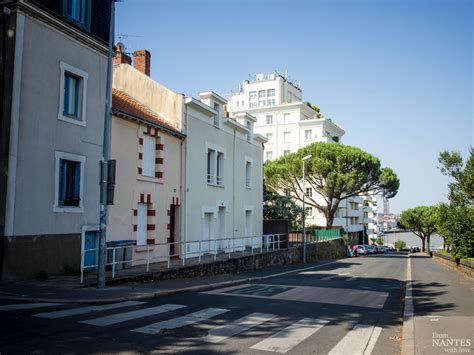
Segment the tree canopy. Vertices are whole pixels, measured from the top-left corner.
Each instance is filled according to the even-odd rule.
[[[430,249],[430,236],[436,232],[436,225],[438,213],[436,206],[419,206],[414,208],[405,210],[401,213],[400,220],[400,224],[403,228],[408,229],[416,235],[422,240],[422,251],[426,252],[425,243],[427,244],[428,253]]]
[[[290,191],[298,200],[302,201],[303,194],[302,171],[302,158],[309,155],[313,157],[305,162],[305,172],[306,188],[312,187],[314,194],[305,197],[305,202],[323,213],[326,219],[326,227],[332,227],[335,214],[341,200],[354,196],[363,195],[382,194],[387,198],[392,198],[397,194],[399,186],[399,180],[395,173],[389,168],[382,168],[379,159],[358,148],[335,143],[329,143],[317,142],[301,148],[297,152],[266,163],[264,169],[266,188],[277,193],[281,191]]]
[[[439,157],[440,169],[443,174],[451,178],[448,185],[449,191],[449,204],[440,204],[438,208],[437,229],[448,247],[450,252],[455,258],[474,257],[474,151],[471,147],[470,155],[465,164],[459,152],[451,152],[445,151],[441,153]]]

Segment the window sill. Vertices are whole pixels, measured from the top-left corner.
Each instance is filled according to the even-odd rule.
[[[77,207],[71,206],[62,206],[54,205],[53,207],[53,211],[59,213],[83,213],[84,211],[84,209],[82,205]]]
[[[208,183],[207,183],[208,186],[217,187],[223,188],[226,187],[222,184]]]
[[[59,114],[58,117],[58,119],[66,122],[74,124],[80,126],[86,127],[86,123],[85,120],[77,119],[71,118],[73,117],[64,116],[63,114]]]
[[[251,186],[245,186],[246,189],[251,190],[252,189]]]
[[[142,181],[150,182],[154,183],[163,184],[163,179],[161,178],[151,177],[137,174],[137,175],[136,179]]]

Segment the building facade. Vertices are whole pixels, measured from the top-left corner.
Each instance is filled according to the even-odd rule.
[[[115,59],[114,72],[111,135],[111,158],[117,161],[114,205],[109,207],[107,241],[127,240],[136,245],[131,256],[135,263],[144,263],[147,257],[156,262],[167,260],[169,255],[178,255],[181,236],[180,228],[182,169],[182,145],[185,137],[178,128],[181,120],[183,97],[172,92],[149,77],[151,54],[146,51],[134,51],[134,67],[130,66],[131,58],[121,51],[123,47],[119,47]],[[169,100],[161,101],[157,98],[169,96]],[[165,243],[178,243],[169,246]],[[140,65],[145,60],[146,66]],[[150,101],[150,97],[156,98]]]
[[[258,236],[261,242],[262,228],[263,173],[262,166],[264,137],[254,132],[255,117],[245,113],[241,113],[232,118],[226,117],[223,110],[228,101],[213,92],[200,93],[200,100],[191,97],[185,98],[184,131],[186,135],[185,156],[186,173],[185,177],[184,214],[183,222],[187,244],[185,254],[189,257],[223,251],[236,246],[244,247],[250,243],[252,239],[241,239],[245,237]]]
[[[1,99],[0,196],[0,231],[2,239],[0,245],[0,274],[3,279],[27,278],[79,269],[81,252],[86,232],[98,230],[99,216],[99,164],[102,154],[108,46],[111,2],[107,0],[38,0],[34,1],[3,1],[0,7],[2,19],[0,26],[2,44]]]

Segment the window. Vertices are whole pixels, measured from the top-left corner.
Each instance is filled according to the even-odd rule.
[[[266,160],[272,160],[273,158],[273,152],[271,151],[267,151],[266,154]]]
[[[273,124],[273,115],[266,115],[266,124]]]
[[[246,127],[248,128],[249,132],[247,134],[247,141],[249,142],[251,141],[252,133],[252,125],[250,121],[246,121]]]
[[[214,103],[214,110],[218,112],[217,113],[214,117],[214,118],[213,122],[215,126],[218,126],[219,124],[219,114],[220,110],[219,105],[220,104]]]
[[[283,133],[284,137],[284,143],[289,143],[291,140],[291,132],[287,131]]]
[[[306,188],[306,196],[311,197],[312,197],[312,188]]]
[[[283,119],[283,123],[289,123],[290,119],[290,113],[284,113]]]
[[[257,106],[257,92],[255,91],[253,91],[249,93],[249,104],[250,108],[256,108]]]
[[[215,148],[208,148],[207,153],[207,183],[209,184],[218,185],[222,186],[224,179],[224,152],[219,151]]]
[[[332,140],[337,143],[339,143],[339,137],[335,136],[331,138],[333,139]]]
[[[137,245],[139,246],[143,246],[147,244],[147,230],[148,208],[148,204],[142,203],[138,203],[137,208]]]
[[[258,107],[262,107],[266,106],[266,92],[265,90],[261,90],[259,91],[258,92]]]
[[[143,135],[143,148],[142,171],[142,176],[155,177],[156,167],[156,138],[152,136],[148,135]]]
[[[251,186],[251,163],[250,161],[246,161],[246,175],[245,186],[248,188],[252,187]]]
[[[56,165],[55,170],[55,202],[53,208],[54,212],[83,212],[83,183],[84,171],[85,157],[67,153],[57,152],[55,154]]]
[[[268,143],[271,143],[273,139],[273,133],[268,133],[267,132],[266,137],[268,141]]]
[[[65,63],[61,62],[60,65],[60,71],[61,75],[60,80],[59,106],[58,119],[82,126],[86,126],[86,95],[88,74],[81,70],[73,67]]]
[[[286,156],[290,154],[292,152],[289,150],[284,150],[283,155]]]
[[[216,184],[219,185],[223,185],[223,181],[224,165],[224,154],[220,152],[218,152],[217,155],[217,159],[216,164],[217,162],[216,172],[217,170],[216,179]]]
[[[305,141],[310,141],[312,138],[312,130],[305,130]]]
[[[87,22],[88,2],[87,0],[64,0],[64,12],[65,16],[83,25],[83,26],[87,26]]]
[[[305,208],[306,212],[306,216],[311,217],[313,216],[313,208],[311,207],[307,207]]]
[[[236,106],[238,109],[239,105],[239,101],[236,101]]]
[[[275,105],[275,98],[274,100],[275,94],[275,89],[268,89],[267,92],[267,105],[270,106]]]

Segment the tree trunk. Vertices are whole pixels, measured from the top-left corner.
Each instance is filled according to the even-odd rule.
[[[430,251],[430,236],[428,236],[426,237],[427,243],[427,251],[425,252],[429,253]]]
[[[326,229],[331,229],[333,225],[334,220],[334,216],[335,212],[332,212],[332,208],[328,208],[325,212],[326,224]]]
[[[424,237],[420,238],[422,239],[422,252],[425,252],[425,238]]]

